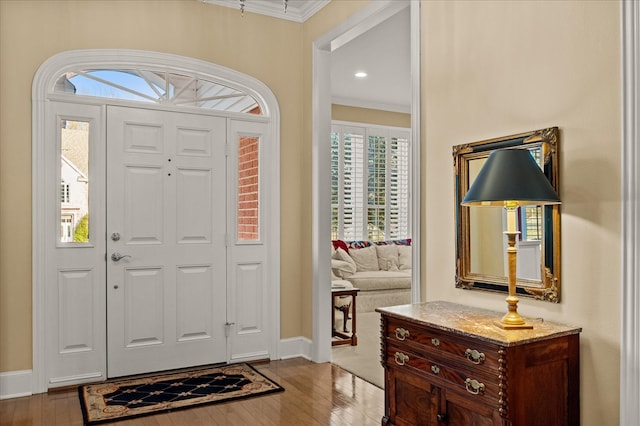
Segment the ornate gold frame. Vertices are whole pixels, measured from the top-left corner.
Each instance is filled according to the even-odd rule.
[[[470,225],[469,207],[459,205],[469,188],[469,160],[488,157],[493,150],[506,148],[530,149],[540,147],[544,164],[543,171],[555,189],[559,194],[559,155],[559,132],[557,127],[553,127],[514,135],[453,146],[453,159],[455,184],[456,240],[456,271],[455,284],[457,288],[490,291],[504,293],[508,292],[507,277],[486,275],[471,272]],[[560,300],[560,205],[548,205],[543,207],[543,238],[541,246],[541,281],[518,278],[516,285],[516,292],[519,297],[529,297],[558,304]]]

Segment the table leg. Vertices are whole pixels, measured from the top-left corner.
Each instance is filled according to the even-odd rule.
[[[352,296],[352,301],[351,305],[352,313],[352,332],[351,343],[352,347],[357,345],[356,324],[356,300],[357,298],[355,292]]]
[[[332,293],[331,298],[331,321],[332,333],[332,337],[335,336],[335,302],[335,297]]]

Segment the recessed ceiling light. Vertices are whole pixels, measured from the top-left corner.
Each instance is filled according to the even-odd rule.
[[[366,72],[360,71],[354,74],[356,78],[363,78],[367,77],[368,74]]]

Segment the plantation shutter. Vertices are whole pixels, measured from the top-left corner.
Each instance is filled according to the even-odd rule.
[[[409,200],[410,195],[409,178],[409,133],[407,129],[384,128],[369,128],[334,124],[332,128],[331,141],[331,191],[332,213],[332,239],[382,241],[392,239],[408,238],[410,231]]]
[[[390,176],[389,189],[389,225],[388,227],[390,239],[408,238],[410,234],[410,214],[409,202],[410,190],[409,185],[410,181],[409,158],[409,141],[408,137],[390,137],[390,160],[389,172]]]

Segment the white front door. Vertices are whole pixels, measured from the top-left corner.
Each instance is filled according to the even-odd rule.
[[[108,376],[112,377],[227,361],[227,346],[225,334],[226,312],[226,163],[225,154],[226,122],[224,118],[201,115],[109,106],[107,110],[107,316]]]

